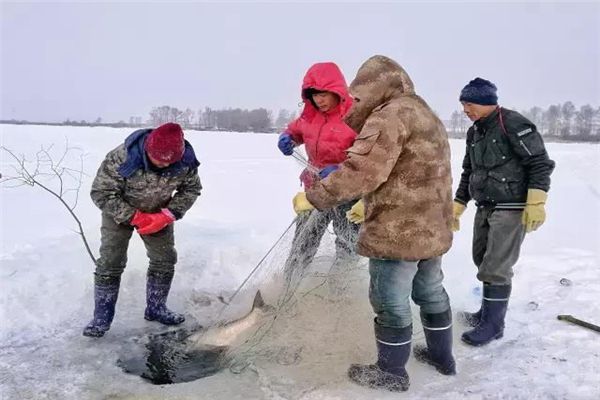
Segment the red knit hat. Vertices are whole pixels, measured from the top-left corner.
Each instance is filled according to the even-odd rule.
[[[148,136],[145,143],[145,149],[150,157],[158,161],[171,164],[176,162],[182,159],[185,147],[184,140],[184,135],[182,129],[179,124],[173,123],[166,123],[153,130]]]

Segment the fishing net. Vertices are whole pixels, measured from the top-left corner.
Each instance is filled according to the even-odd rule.
[[[254,372],[262,381],[261,386],[290,398],[336,380],[345,381],[347,368],[353,361],[372,361],[374,350],[372,327],[372,312],[368,300],[368,279],[367,260],[356,256],[337,258],[334,235],[326,233],[320,241],[319,251],[311,261],[307,263],[300,244],[318,240],[307,234],[318,219],[317,213],[306,215],[307,220],[300,230],[290,229],[256,275],[239,296],[247,304],[251,304],[252,294],[260,290],[266,302],[273,305],[274,309],[242,340],[228,351],[231,361],[228,368],[234,373]],[[281,367],[286,369],[286,379],[279,379]]]
[[[294,219],[236,290],[221,294],[220,301],[202,311],[215,316],[208,329],[174,334],[165,346],[164,336],[156,340],[150,339],[146,346],[153,355],[151,360],[160,360],[161,364],[153,364],[148,373],[150,356],[145,361],[145,372],[139,374],[157,383],[182,382],[200,378],[222,371],[234,374],[255,374],[261,388],[272,398],[297,398],[319,387],[338,381],[347,382],[346,371],[351,362],[372,362],[375,354],[372,323],[373,314],[368,301],[368,260],[358,256],[352,251],[356,240],[356,226],[353,232],[333,234],[330,223],[336,215],[331,211],[322,212],[315,210],[300,215]],[[206,337],[219,330],[238,329],[237,323],[243,327],[225,347],[206,347]],[[262,308],[259,316],[248,325],[243,321],[255,316],[252,308],[253,300],[259,290],[267,306]],[[305,159],[297,152],[295,159],[306,168]],[[345,220],[345,208],[336,212]],[[155,381],[149,375],[158,377]]]
[[[332,231],[330,224],[335,216],[333,211],[320,212],[316,210],[299,215],[278,240],[248,280],[243,283],[243,289],[233,294],[230,305],[224,305],[222,315],[230,314],[241,304],[245,304],[245,312],[237,308],[237,315],[246,315],[256,292],[260,291],[266,303],[272,306],[270,312],[227,350],[229,370],[233,373],[253,372],[262,380],[261,386],[276,393],[284,393],[287,398],[293,393],[297,395],[335,380],[346,380],[346,371],[349,363],[359,361],[372,361],[374,350],[372,327],[372,312],[368,300],[368,260],[354,254],[357,229],[335,235]],[[282,380],[278,379],[280,368],[286,368],[288,378]],[[305,167],[302,155],[295,152],[297,161]],[[336,211],[345,219],[345,211],[351,207],[347,205],[345,209]],[[290,382],[285,380],[294,377]]]

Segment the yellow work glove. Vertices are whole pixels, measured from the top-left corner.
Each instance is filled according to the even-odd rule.
[[[360,224],[364,222],[365,216],[364,217],[365,210],[364,203],[362,199],[355,203],[352,207],[346,214],[347,219],[351,222],[356,224]]]
[[[526,205],[523,211],[522,218],[522,222],[525,227],[527,233],[534,231],[540,227],[545,221],[546,215],[544,206],[547,198],[547,193],[539,189],[529,189],[528,192]]]
[[[466,208],[467,207],[463,204],[456,201],[453,202],[453,217],[451,223],[451,229],[454,233],[455,232],[459,231],[460,227],[460,218],[461,216],[464,212]]]
[[[305,192],[299,192],[294,196],[293,201],[293,207],[296,213],[299,214],[302,212],[314,210],[314,206],[307,200]]]

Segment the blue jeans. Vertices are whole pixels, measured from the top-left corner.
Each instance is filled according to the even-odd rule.
[[[376,320],[379,325],[392,328],[403,328],[412,324],[412,318],[410,302],[410,296],[415,303],[421,307],[421,313],[435,314],[447,311],[450,307],[449,298],[443,286],[443,273],[441,269],[441,256],[432,259],[416,261],[371,259],[369,267],[370,277],[369,298],[374,311],[377,315]]]

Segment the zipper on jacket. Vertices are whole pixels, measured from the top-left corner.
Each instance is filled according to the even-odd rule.
[[[530,151],[526,146],[522,140],[519,140],[520,145],[523,147],[528,154],[529,156],[533,156],[533,155]]]
[[[323,127],[327,124],[328,120],[327,114],[324,115],[325,121],[320,127],[318,132],[317,139],[315,147],[315,161],[318,160],[318,148],[320,137]]]

